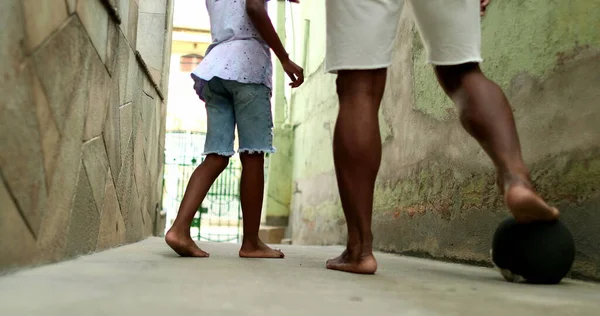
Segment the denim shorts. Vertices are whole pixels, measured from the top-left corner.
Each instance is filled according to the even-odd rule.
[[[193,76],[196,93],[203,96],[205,102],[207,114],[207,132],[204,150],[204,155],[213,154],[232,157],[235,153],[234,149],[235,129],[237,125],[240,153],[274,153],[273,140],[273,121],[271,107],[271,90],[267,86],[260,84],[240,83],[236,81],[226,80],[216,77],[207,82]]]

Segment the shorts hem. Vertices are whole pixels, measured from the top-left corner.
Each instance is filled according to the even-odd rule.
[[[483,62],[483,60],[480,56],[475,58],[468,58],[460,60],[454,61],[445,61],[441,62],[432,60],[428,60],[426,64],[430,64],[438,66],[451,66],[464,64],[469,63],[479,63]]]
[[[206,151],[202,154],[206,156],[207,155],[213,154],[221,156],[230,157],[234,155],[235,153],[235,151]]]
[[[276,148],[272,147],[268,149],[244,148],[242,148],[238,150],[238,153],[259,154],[262,153],[264,154],[267,153],[271,154],[276,152]]]
[[[340,71],[351,70],[373,70],[385,68],[389,68],[391,66],[391,62],[387,63],[371,65],[363,65],[341,66],[326,67],[325,70],[326,73],[336,74]]]

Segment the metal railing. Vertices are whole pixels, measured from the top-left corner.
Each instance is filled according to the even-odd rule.
[[[192,236],[199,240],[217,242],[229,242],[240,243],[242,234],[242,217],[239,192],[241,173],[241,164],[239,158],[236,154],[230,161],[229,165],[218,178],[209,191],[193,221],[191,229]],[[167,222],[170,227],[169,216],[173,221],[190,177],[194,170],[203,160],[202,153],[205,137],[205,133],[173,131],[168,131],[166,135],[165,150],[165,161],[163,207],[167,213]]]

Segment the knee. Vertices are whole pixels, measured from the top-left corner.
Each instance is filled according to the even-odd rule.
[[[337,78],[336,79],[336,92],[338,96],[344,96],[347,92],[348,91],[352,91],[352,89],[348,86],[352,83],[350,82],[352,81],[348,80],[348,76],[344,74],[338,74]]]
[[[338,96],[342,99],[347,96],[352,98],[366,96],[371,97],[375,95],[382,95],[384,90],[387,74],[387,68],[380,68],[382,69],[364,70],[347,70],[339,71],[336,81],[336,89]]]
[[[230,157],[213,154],[209,154],[205,159],[203,163],[203,164],[207,164],[213,167],[221,172],[226,169],[229,164],[229,161]]]
[[[241,153],[240,156],[240,160],[243,166],[246,165],[255,163],[262,164],[264,163],[264,153],[260,152],[262,153]]]
[[[440,85],[448,96],[453,99],[469,79],[473,77],[473,75],[478,76],[483,76],[478,63],[464,63],[466,64],[452,65],[437,65],[434,69],[436,76]]]

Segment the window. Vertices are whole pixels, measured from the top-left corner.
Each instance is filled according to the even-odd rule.
[[[203,56],[196,54],[187,54],[189,55],[185,55],[180,58],[180,70],[183,72],[192,72],[198,65],[203,59]]]

